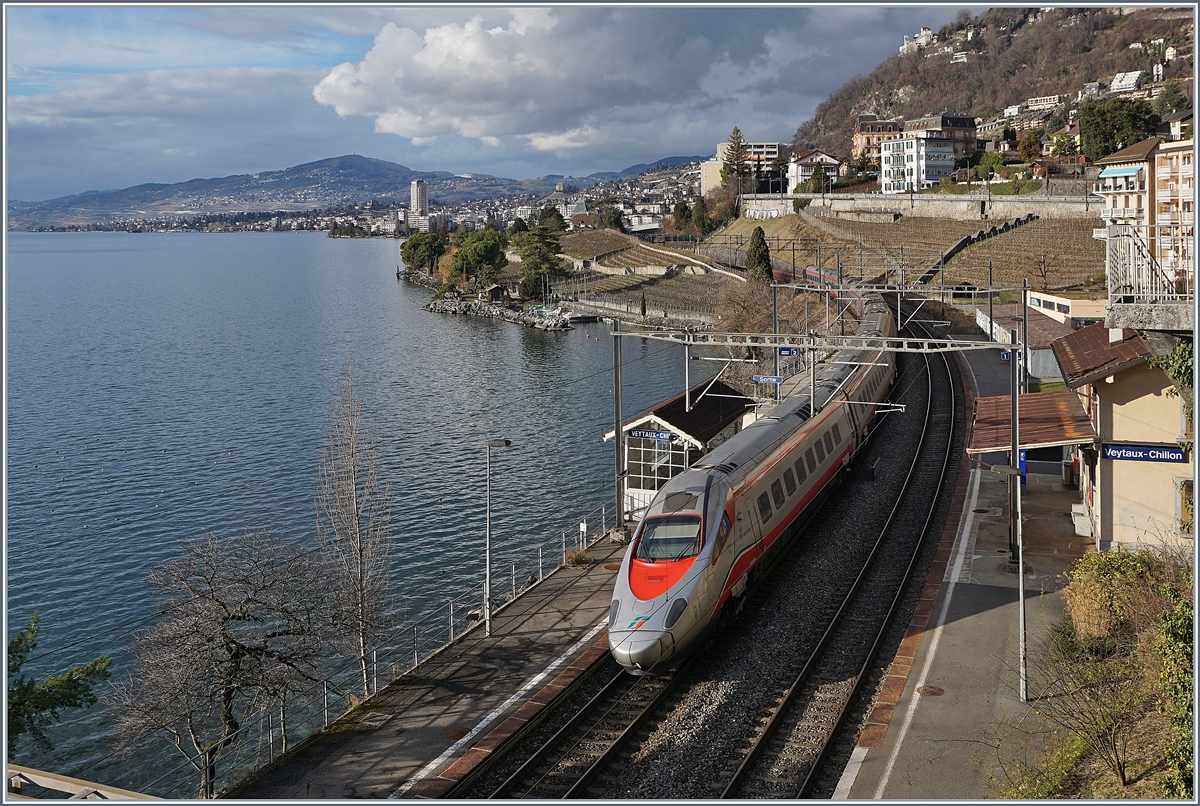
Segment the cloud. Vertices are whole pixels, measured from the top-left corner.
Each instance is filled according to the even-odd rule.
[[[551,7],[194,7],[62,8],[25,6],[8,9],[8,185],[10,198],[34,200],[90,190],[270,170],[354,151],[420,169],[524,177],[551,173],[581,175],[680,154],[709,155],[737,124],[750,140],[787,140],[830,92],[895,52],[903,34],[952,20],[956,8],[811,7],[807,8]]]
[[[36,200],[96,189],[125,187],[144,182],[172,182],[273,169],[359,150],[373,138],[369,123],[331,126],[338,118],[311,102],[311,85],[325,72],[321,69],[241,68],[206,68],[88,76],[68,81],[55,92],[8,98],[9,198]]]
[[[640,144],[642,154],[707,153],[737,124],[751,139],[786,140],[829,92],[856,73],[866,72],[897,48],[901,32],[954,15],[949,9],[770,8],[748,9],[554,8],[518,9],[421,28],[386,22],[361,61],[338,64],[313,88],[313,98],[345,117],[372,118],[377,131],[429,146],[447,138],[465,138],[495,148],[499,142],[564,159],[619,153]]]

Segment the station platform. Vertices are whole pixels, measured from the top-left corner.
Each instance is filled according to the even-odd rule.
[[[586,567],[560,569],[495,614],[490,639],[478,624],[408,677],[383,690],[362,713],[300,748],[227,795],[239,799],[430,798],[444,793],[455,779],[606,649],[604,626],[623,547],[605,541],[592,546]],[[988,468],[1006,462],[1005,454],[965,458],[955,492],[954,504],[919,605],[836,792],[835,799],[972,799],[994,796],[995,752],[990,746],[1005,720],[1017,721],[1033,707],[1019,699],[1017,574],[1008,570],[1008,508],[1006,479]],[[1059,475],[1030,472],[1023,492],[1027,644],[1032,649],[1062,614],[1061,573],[1090,547],[1090,538],[1075,536],[1070,507],[1079,500],[1079,491],[1062,487]],[[994,352],[963,353],[973,397],[1008,393],[1008,365]]]
[[[475,625],[442,651],[420,663],[415,672],[384,688],[353,716],[334,723],[332,727],[230,791],[225,797],[240,799],[337,799],[414,797],[436,783],[438,774],[479,746],[480,740],[538,705],[534,702],[589,663],[601,646],[607,652],[605,630],[615,577],[625,548],[603,539],[590,547],[586,566],[561,567],[492,615],[492,635],[486,638],[482,623]]]
[[[1006,454],[982,455],[964,464],[952,510],[919,606],[835,794],[834,799],[974,799],[997,796],[996,782],[1005,780],[996,747],[1009,759],[1021,755],[1017,735],[1004,729],[1029,714],[1035,703],[1020,701],[1018,577],[1008,570],[1009,527],[1007,478],[990,470],[991,464],[1006,464]],[[1091,547],[1091,539],[1075,535],[1070,506],[1079,501],[1079,491],[1061,485],[1061,475],[1030,472],[1022,492],[1027,659],[1033,656],[1054,622],[1063,616],[1062,573]],[[971,372],[974,395],[1006,394],[1008,365],[990,351],[963,354]],[[1037,700],[1036,685],[1029,685],[1029,700]]]

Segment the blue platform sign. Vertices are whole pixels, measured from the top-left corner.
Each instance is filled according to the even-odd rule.
[[[757,384],[781,384],[784,379],[780,376],[765,376],[755,375],[753,378],[753,382]]]
[[[1102,447],[1102,456],[1107,459],[1183,463],[1187,462],[1187,455],[1185,451],[1175,446],[1112,444],[1105,443]]]
[[[780,356],[795,356],[799,355],[799,348],[787,347],[781,347],[777,349]]]
[[[628,435],[633,438],[647,439],[661,441],[670,441],[675,436],[673,432],[665,431],[637,430],[631,430]]]

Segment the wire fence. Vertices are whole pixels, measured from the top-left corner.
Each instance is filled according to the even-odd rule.
[[[178,764],[141,789],[147,793],[169,798],[212,797],[261,769],[362,704],[382,690],[454,644],[483,621],[483,576],[478,557],[462,558],[460,562],[440,567],[440,573],[406,590],[397,603],[398,620],[388,635],[361,658],[330,658],[320,679],[282,699],[277,699],[244,718],[240,728],[220,749],[211,748]],[[601,540],[613,522],[610,507],[604,503],[577,520],[566,521],[555,534],[517,552],[492,557],[492,615],[557,570],[569,564],[571,552],[589,547]],[[474,586],[447,586],[446,578],[475,582]],[[367,669],[366,682],[363,678],[363,659]]]

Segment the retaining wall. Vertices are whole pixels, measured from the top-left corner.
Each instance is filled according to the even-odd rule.
[[[906,195],[860,194],[830,195],[810,194],[772,195],[761,194],[742,196],[743,215],[752,210],[764,216],[775,210],[775,216],[793,214],[792,201],[798,199],[811,199],[809,212],[820,215],[861,219],[862,214],[870,214],[880,220],[894,219],[897,214],[913,217],[943,218],[959,220],[996,219],[1013,219],[1032,214],[1044,219],[1080,219],[1099,218],[1101,206],[1098,201],[1087,202],[1081,198],[1039,196],[1035,194],[1023,196],[992,196],[914,195],[911,199]]]

